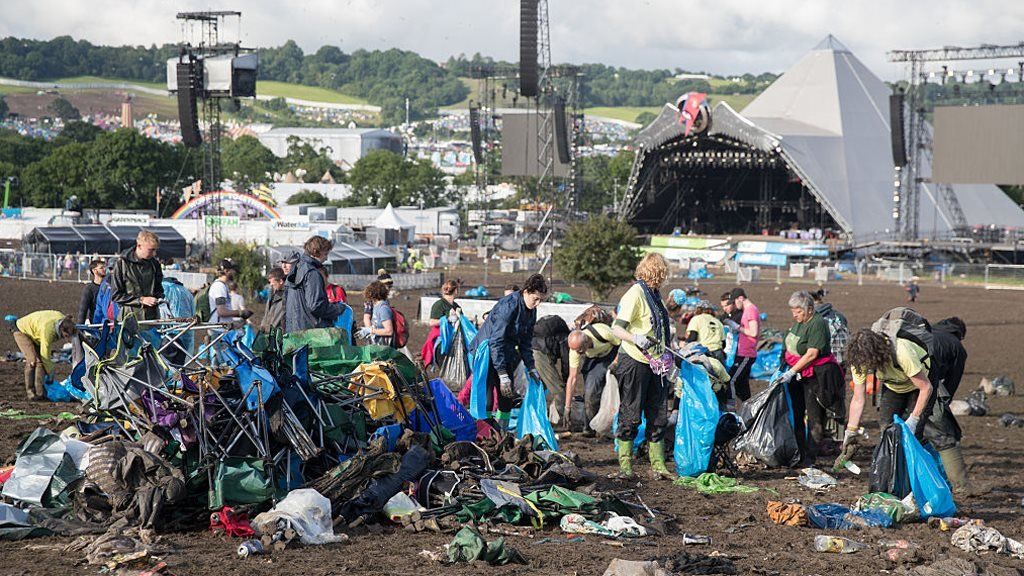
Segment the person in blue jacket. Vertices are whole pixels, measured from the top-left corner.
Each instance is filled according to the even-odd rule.
[[[516,368],[521,360],[533,379],[540,381],[535,365],[531,346],[536,316],[536,308],[548,293],[547,282],[542,274],[534,274],[528,278],[521,290],[511,292],[496,303],[484,322],[471,345],[471,350],[476,350],[480,343],[487,341],[490,354],[490,361],[487,377],[487,398],[490,405],[494,389],[499,389],[495,418],[500,427],[507,430],[512,408],[517,400],[512,378]],[[493,412],[495,407],[489,406]]]
[[[331,241],[320,236],[312,236],[304,245],[304,252],[297,263],[286,278],[285,289],[285,332],[290,333],[302,330],[331,327],[338,316],[342,314],[347,307],[343,302],[332,303],[327,299],[325,274],[323,272],[323,263],[328,257],[333,246]]]

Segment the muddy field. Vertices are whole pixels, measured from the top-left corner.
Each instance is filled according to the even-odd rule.
[[[618,549],[590,536],[582,543],[535,543],[543,537],[559,537],[558,527],[541,530],[533,538],[513,536],[506,539],[529,559],[529,565],[490,568],[465,565],[446,567],[418,555],[450,541],[452,535],[414,534],[388,529],[378,536],[357,530],[347,545],[291,549],[274,556],[240,560],[233,555],[238,540],[228,541],[206,533],[166,534],[166,561],[177,574],[200,574],[212,569],[221,574],[257,575],[414,574],[421,576],[437,574],[601,574],[612,558],[651,559],[685,552],[707,554],[716,551],[733,558],[740,574],[879,574],[895,567],[878,556],[878,548],[849,555],[823,555],[812,550],[815,529],[774,526],[767,518],[764,506],[769,499],[794,499],[806,504],[836,502],[849,505],[868,489],[866,476],[841,475],[838,489],[819,495],[797,484],[794,471],[776,470],[746,473],[741,482],[763,489],[753,494],[708,496],[665,482],[638,481],[634,483],[647,505],[678,517],[675,531]],[[1024,461],[1024,430],[1002,428],[997,421],[1004,412],[1024,413],[1024,398],[992,399],[990,416],[960,418],[964,433],[964,450],[974,487],[971,495],[957,499],[961,515],[982,519],[1009,537],[1024,541],[1024,477],[1018,472]],[[969,359],[960,397],[973,390],[982,376],[1007,375],[1024,385],[1024,293],[925,285],[917,308],[932,320],[957,314],[967,321]],[[95,574],[95,569],[79,565],[79,556],[60,551],[68,539],[48,538],[0,544],[0,574]],[[848,532],[843,535],[873,543],[881,538],[906,538],[920,545],[922,558],[951,557],[969,559],[1000,574],[1024,574],[1024,561],[990,555],[979,557],[951,548],[947,534],[918,523],[895,531]],[[78,286],[0,279],[0,314],[21,314],[48,306],[71,312],[77,304]],[[885,309],[902,303],[903,293],[896,285],[855,285],[838,283],[832,287],[831,301],[848,316],[854,329],[866,325]],[[746,287],[751,298],[768,316],[769,327],[787,328],[789,316],[785,303],[790,291],[807,285],[761,283]],[[72,405],[34,404],[23,401],[20,364],[0,362],[0,409],[11,407],[34,413],[56,413]],[[615,470],[611,444],[578,438],[566,440],[561,448],[579,453],[586,468],[602,475]],[[12,461],[17,443],[39,423],[0,419],[0,462]],[[400,294],[393,303],[413,319],[418,293]],[[683,546],[682,532],[710,535],[712,546]],[[9,333],[0,333],[0,354],[15,349]],[[713,299],[730,285],[710,282],[704,286]],[[868,408],[865,416],[871,435],[877,438],[874,411]],[[598,489],[621,490],[627,485],[598,479]],[[412,345],[421,344],[426,329],[414,326]],[[472,287],[477,279],[471,270],[457,271]],[[508,278],[491,273],[490,282],[496,289]],[[861,455],[859,464],[866,470],[870,456]],[[584,291],[567,289],[582,297]]]

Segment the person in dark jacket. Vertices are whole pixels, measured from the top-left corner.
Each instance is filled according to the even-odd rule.
[[[283,330],[285,326],[285,274],[282,268],[276,267],[268,272],[267,278],[270,289],[270,293],[267,302],[266,309],[259,328],[263,332],[270,332],[273,330]]]
[[[554,406],[557,410],[561,410],[565,403],[565,390],[569,369],[568,362],[569,358],[568,337],[570,330],[568,324],[560,316],[549,315],[541,318],[536,322],[532,340],[533,353],[538,372],[547,391],[547,398],[549,406]]]
[[[90,261],[89,268],[92,278],[84,287],[81,295],[78,310],[75,319],[78,324],[86,324],[91,323],[95,310],[99,288],[107,274],[106,261],[101,259]],[[80,336],[77,332],[72,339],[73,358],[71,363],[75,365],[84,358],[84,351]]]
[[[487,341],[490,357],[487,379],[487,397],[490,404],[494,389],[499,389],[495,418],[500,426],[507,429],[512,409],[516,399],[512,378],[516,368],[521,361],[534,379],[541,380],[536,370],[532,346],[532,341],[536,317],[536,309],[548,292],[547,283],[543,275],[535,274],[528,278],[522,289],[508,294],[495,304],[471,344],[470,349],[475,351],[482,342]]]
[[[160,316],[158,303],[164,296],[162,284],[163,276],[160,264],[156,256],[159,245],[159,239],[152,231],[142,230],[137,237],[136,245],[122,253],[112,269],[111,276],[112,298],[120,307],[120,319],[134,314],[138,320],[158,320]]]
[[[930,414],[924,422],[924,435],[939,452],[945,471],[953,489],[959,491],[966,489],[968,482],[967,471],[960,442],[962,434],[956,419],[949,409],[949,405],[957,391],[964,372],[968,353],[962,343],[967,331],[965,323],[957,316],[938,321],[932,328],[933,339],[931,353],[932,367],[928,374],[935,393],[935,401]]]
[[[285,329],[287,333],[314,328],[324,328],[332,326],[336,318],[342,314],[346,305],[342,303],[331,303],[327,297],[324,275],[321,271],[333,245],[331,241],[319,236],[312,236],[304,245],[304,253],[286,279],[285,288]]]

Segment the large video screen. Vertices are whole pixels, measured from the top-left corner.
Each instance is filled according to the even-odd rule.
[[[932,181],[943,183],[1024,185],[1024,105],[984,105],[980,106],[948,106],[935,108],[934,126]]]
[[[502,174],[513,176],[540,176],[543,164],[538,161],[538,136],[539,126],[543,124],[543,115],[553,113],[549,111],[525,111],[519,112],[505,112],[502,118]],[[551,138],[550,156],[553,160],[553,176],[564,177],[569,173],[569,164],[559,163],[553,132]],[[553,130],[554,124],[552,115],[551,129]]]

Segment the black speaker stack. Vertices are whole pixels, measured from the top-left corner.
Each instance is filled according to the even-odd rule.
[[[197,67],[194,62],[179,62],[176,67],[177,81],[178,88],[177,92],[178,110],[181,127],[182,141],[186,147],[199,147],[203,141],[199,130],[197,108],[197,93],[200,82],[196,71]]]
[[[552,104],[554,119],[554,125],[556,148],[558,156],[559,162],[563,164],[567,164],[571,161],[570,150],[570,146],[566,113],[566,104],[564,98],[560,96],[554,96]]]
[[[890,115],[891,137],[892,153],[893,161],[895,166],[902,167],[907,164],[907,158],[904,134],[905,130],[904,103],[905,97],[903,92],[897,92],[890,95]]]
[[[482,139],[480,121],[480,110],[478,105],[471,104],[469,108],[469,116],[472,147],[474,158],[477,165],[483,165],[482,144]]]
[[[521,14],[520,41],[520,61],[519,65],[520,79],[520,93],[527,97],[536,97],[538,92],[538,0],[521,0],[520,4]]]

